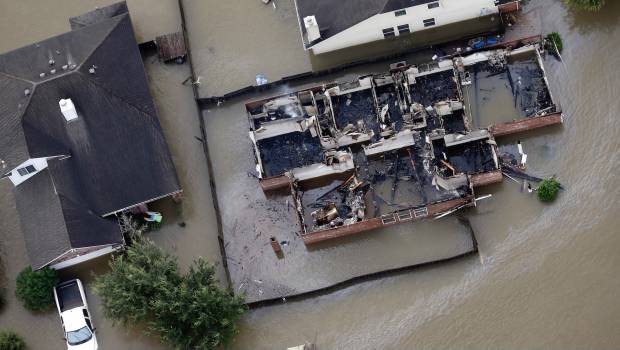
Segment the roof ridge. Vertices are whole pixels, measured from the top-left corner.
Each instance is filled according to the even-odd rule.
[[[17,51],[27,49],[33,45],[37,46],[41,43],[63,36],[72,34],[74,32],[83,31],[106,22],[115,22],[102,37],[98,44],[93,47],[88,54],[84,56],[83,60],[72,69],[56,74],[40,81],[31,80],[27,78],[16,76],[1,70],[0,73],[8,77],[35,85],[35,86],[67,75],[76,70],[79,70],[98,48],[102,42],[106,40],[122,20],[124,15],[128,16],[128,12],[117,16],[104,19],[89,26],[86,26],[53,36],[37,42],[34,44],[23,46],[0,54],[0,56],[4,56],[6,54],[11,54]]]
[[[47,173],[47,176],[49,176],[50,182],[53,190],[56,195],[62,215],[63,225],[65,233],[66,234],[70,245],[70,240],[69,233],[67,228],[67,224],[66,217],[65,217],[60,196],[63,194],[59,193],[51,170],[48,165],[48,169],[45,169]]]
[[[109,89],[105,86],[104,85],[99,83],[94,80],[92,80],[85,74],[78,70],[74,71],[84,77],[86,81],[104,90],[111,95],[117,98],[129,106],[135,109],[139,112],[153,118],[157,116],[152,115],[148,112],[128,101],[124,98],[120,96],[113,91]],[[150,92],[149,90],[149,94],[150,96]]]
[[[26,112],[30,106],[30,103],[35,92],[37,87],[37,84],[28,80],[17,77],[7,74],[1,71],[0,74],[4,75],[10,79],[21,81],[30,84],[32,89],[28,95],[25,103],[25,107],[21,109],[17,108],[16,118],[17,118],[19,122],[19,126],[23,131],[23,126],[24,116]],[[22,130],[23,145],[24,143],[26,150],[27,154],[28,152],[28,157],[30,157],[30,152],[28,149],[28,141],[25,135]]]
[[[128,16],[128,13],[120,15],[102,20],[98,23],[92,24],[91,26],[87,26],[77,29],[71,31],[78,31],[83,30],[95,25],[109,21],[116,21],[116,23],[110,27],[108,32],[103,36],[98,45],[95,45],[93,49],[84,57],[82,61],[72,72],[78,71],[89,59],[93,54],[100,46],[100,44],[104,42],[117,27],[119,23],[120,23],[124,16]]]
[[[86,206],[82,206],[78,201],[74,200],[63,192],[56,192],[56,193],[59,198],[61,197],[69,202],[77,208],[79,208],[83,210],[89,214],[100,218],[102,217],[97,214],[93,211],[93,210]],[[53,177],[51,173],[50,174],[53,182]],[[63,211],[63,218],[64,216],[64,209]]]
[[[381,11],[378,13],[381,14],[386,12],[385,10],[388,5],[390,2],[390,0],[384,0],[384,3],[382,7],[381,6]]]
[[[11,74],[7,73],[3,71],[0,71],[0,74],[5,76],[11,79],[17,80],[32,84],[32,85],[36,85],[38,83],[24,78],[22,77],[15,76]]]

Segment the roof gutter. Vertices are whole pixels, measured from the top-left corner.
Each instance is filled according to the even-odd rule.
[[[302,46],[306,52],[308,50],[312,47],[306,47],[306,45],[303,34],[302,21],[302,19],[300,15],[297,3],[298,0],[294,0],[295,9],[298,20],[299,31],[301,39],[302,45]]]
[[[102,217],[106,217],[112,215],[125,211],[140,205],[149,203],[166,197],[172,196],[179,193],[183,192],[183,190],[181,189],[167,194],[156,197],[145,201],[134,204],[118,210],[104,214]]]
[[[55,270],[60,270],[72,266],[106,255],[110,254],[122,248],[124,246],[121,244],[111,244],[109,245],[105,245],[101,248],[97,250],[81,255],[53,264],[52,262],[67,254],[76,249],[71,249],[55,259],[51,262],[45,265]]]

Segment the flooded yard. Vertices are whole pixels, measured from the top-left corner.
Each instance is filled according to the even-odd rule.
[[[248,122],[243,101],[230,101],[219,107],[209,108],[204,114],[223,228],[224,243],[233,286],[236,291],[245,293],[248,302],[285,297],[322,289],[353,278],[378,272],[437,261],[463,255],[475,250],[475,244],[468,227],[461,224],[453,217],[440,220],[430,220],[418,223],[409,223],[367,233],[309,248],[302,241],[293,198],[289,195],[285,196],[265,195],[256,177],[250,176],[256,170],[251,142],[247,135]],[[277,241],[284,242],[284,259],[278,259],[269,242],[269,237],[275,237]]]
[[[276,338],[279,347],[315,340],[319,347],[344,349],[461,348],[615,348],[620,346],[620,338],[615,321],[620,314],[615,292],[620,286],[619,275],[615,267],[620,261],[617,251],[620,244],[618,233],[620,204],[618,200],[620,180],[613,172],[620,160],[618,155],[620,124],[612,111],[620,107],[613,88],[620,77],[618,49],[620,34],[620,3],[612,3],[599,15],[586,15],[567,11],[559,1],[530,1],[516,34],[522,35],[560,31],[567,46],[563,56],[564,64],[548,58],[547,66],[555,98],[559,99],[566,115],[564,127],[532,133],[521,139],[528,154],[528,168],[541,176],[557,175],[567,189],[553,205],[542,205],[530,195],[519,191],[519,185],[508,180],[484,190],[494,195],[469,214],[479,245],[479,258],[472,257],[360,284],[317,298],[252,311],[234,348],[272,349]],[[497,110],[513,107],[497,104]],[[517,139],[501,139],[506,144]]]
[[[164,214],[163,228],[148,234],[156,243],[177,256],[181,267],[186,268],[201,255],[217,265],[216,276],[226,285],[226,275],[222,265],[217,236],[217,222],[209,182],[209,176],[201,142],[197,110],[191,87],[181,84],[191,73],[188,65],[165,65],[153,55],[144,59],[152,94],[155,100],[162,126],[184,191],[183,202],[178,205],[169,200],[155,203],[152,207]],[[15,275],[29,263],[21,231],[10,181],[0,181],[0,260],[3,271],[1,286],[6,287],[7,304],[0,314],[0,328],[9,328],[24,336],[30,349],[62,349],[64,345],[59,317],[54,310],[41,314],[33,314],[25,310],[14,297]],[[0,14],[0,26],[8,22],[14,23],[11,28],[3,28],[4,33],[0,38],[0,51],[4,52],[56,34],[69,30],[68,16],[81,13],[115,1],[69,1],[63,1],[63,7],[34,10],[40,2],[0,4],[0,8],[8,10]],[[95,276],[107,272],[108,257],[103,257],[82,265],[62,271],[61,278],[80,278],[84,283],[99,341],[102,348],[117,349],[167,349],[157,339],[144,336],[140,330],[115,326],[105,319],[99,306],[99,298],[91,291],[91,283]],[[139,36],[149,37],[164,33],[180,29],[180,15],[176,1],[163,1],[153,5],[138,1],[128,1],[130,13]],[[156,16],[161,25],[149,20],[150,16]],[[64,8],[71,8],[73,12],[66,12]],[[36,21],[47,26],[34,25]],[[7,21],[7,16],[12,16],[13,20]]]
[[[600,14],[585,14],[567,10],[559,0],[531,0],[512,34],[520,36],[557,31],[564,37],[564,64],[550,57],[545,61],[553,93],[565,112],[564,126],[520,137],[528,157],[528,170],[539,176],[557,176],[566,189],[554,204],[542,204],[511,180],[484,190],[494,196],[467,213],[477,237],[479,254],[356,283],[309,298],[251,310],[242,320],[241,331],[231,349],[282,349],[311,340],[321,349],[485,348],[619,348],[620,342],[617,321],[620,315],[617,292],[620,288],[620,234],[620,178],[616,174],[620,158],[620,121],[615,114],[620,107],[616,89],[620,78],[620,3],[610,1]],[[165,66],[149,57],[145,62],[162,124],[186,196],[180,208],[162,202],[166,225],[151,236],[177,256],[184,267],[199,255],[215,262],[220,261],[215,215],[207,168],[202,149],[196,109],[190,88],[180,84],[189,76],[189,66]],[[254,239],[257,225],[267,225],[263,237],[277,231],[293,243],[296,227],[275,217],[258,217],[266,205],[255,179],[246,174],[253,170],[249,142],[235,127],[247,130],[240,99],[206,111],[210,152],[215,163],[226,165],[213,168],[225,230]],[[335,278],[345,270],[356,271],[364,264],[385,263],[389,259],[410,259],[410,252],[431,254],[444,237],[465,237],[452,220],[400,226],[389,232],[372,232],[341,246],[308,253],[308,260],[255,263],[246,279],[260,279],[260,273],[276,269],[285,276],[304,263],[318,282]],[[0,182],[0,256],[8,302],[0,314],[0,328],[11,328],[25,337],[31,349],[63,349],[60,324],[54,311],[38,315],[27,313],[14,297],[14,277],[28,263],[10,182]],[[0,0],[0,51],[7,51],[68,30],[68,17],[114,1],[64,0],[52,3]],[[248,11],[274,11],[261,3],[204,1],[214,6],[208,11],[197,2],[184,1],[198,20],[217,24],[210,36],[194,35],[204,68],[203,75],[210,69],[209,46],[219,29],[247,31],[221,22],[221,10],[242,14]],[[166,349],[137,330],[114,327],[103,317],[96,298],[86,287],[102,349]],[[177,1],[132,1],[128,4],[139,36],[150,38],[150,33],[175,31],[180,19],[168,17]],[[290,17],[275,15],[272,22],[260,24],[274,33],[271,50],[284,53],[263,67],[282,65],[291,71],[311,65],[309,58],[299,53],[301,46],[298,33],[278,33]],[[270,74],[270,70],[249,68],[250,74],[213,75],[225,88],[254,82],[254,72]],[[62,274],[81,277],[89,284],[94,275],[106,271],[106,259],[101,259]],[[252,64],[252,49],[231,46],[219,56],[220,64],[235,55],[244,57],[233,62]],[[485,106],[488,115],[501,115],[514,107],[512,97],[507,95]],[[350,76],[383,71],[388,63],[354,68]],[[254,206],[254,214],[235,225],[236,209]],[[338,254],[347,265],[325,263]],[[471,242],[461,238],[455,248],[468,248]],[[354,254],[372,246],[379,254]],[[301,289],[304,285],[296,283],[284,287]],[[275,257],[268,245],[264,256]],[[517,139],[507,138],[499,143],[513,143]],[[292,243],[285,249],[302,249]],[[415,227],[423,236],[411,235]],[[219,278],[226,278],[220,264]],[[244,256],[242,245],[236,254]]]

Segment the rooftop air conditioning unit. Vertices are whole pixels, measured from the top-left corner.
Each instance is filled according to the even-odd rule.
[[[308,43],[311,43],[316,41],[320,39],[322,37],[321,36],[318,24],[316,20],[316,19],[315,15],[311,16],[304,17],[304,25],[306,30]]]
[[[59,102],[60,109],[63,115],[67,122],[74,120],[78,118],[78,115],[74,105],[71,99],[70,98],[68,99],[61,99]]]

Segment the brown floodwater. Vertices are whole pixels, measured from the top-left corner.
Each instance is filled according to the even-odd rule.
[[[314,340],[320,348],[335,349],[474,348],[586,348],[599,349],[620,347],[620,304],[616,293],[620,287],[620,273],[617,267],[620,262],[620,179],[615,172],[619,167],[620,121],[617,117],[620,70],[620,2],[609,2],[604,11],[596,15],[567,11],[559,1],[530,1],[518,30],[520,34],[559,31],[565,40],[564,64],[548,58],[547,68],[555,96],[562,104],[565,114],[565,124],[561,127],[534,133],[521,138],[527,152],[530,172],[546,176],[557,175],[566,188],[555,203],[543,206],[530,195],[519,191],[519,185],[510,181],[486,189],[493,197],[469,214],[479,242],[480,259],[471,258],[420,269],[414,272],[359,284],[325,296],[253,311],[245,320],[236,344],[237,349],[272,349]],[[512,107],[497,105],[498,110]]]
[[[164,65],[154,56],[145,58],[145,66],[162,125],[182,186],[185,190],[182,205],[175,205],[170,201],[159,201],[154,208],[164,214],[164,227],[149,235],[156,243],[177,256],[181,268],[186,269],[194,259],[201,256],[216,264],[217,277],[225,282],[227,277],[222,267],[217,235],[217,224],[209,182],[209,176],[202,145],[196,138],[200,136],[198,113],[191,88],[181,84],[191,73],[188,65]],[[6,288],[7,304],[0,312],[0,328],[14,330],[25,338],[30,349],[65,349],[59,318],[54,310],[40,314],[28,313],[14,298],[14,280],[17,273],[29,263],[19,224],[11,183],[7,181],[0,181],[0,264],[3,272],[0,287]],[[31,1],[27,0],[18,2],[0,0],[0,53],[70,30],[67,18],[116,1],[112,0],[85,1],[81,0],[66,0],[50,2]],[[102,349],[127,349],[138,350],[167,349],[155,339],[144,336],[139,330],[115,326],[102,316],[99,299],[90,289],[93,277],[107,271],[107,258],[105,257],[61,272],[61,278],[80,278],[84,283],[99,342]],[[179,30],[181,21],[177,0],[156,1],[130,0],[128,4],[138,40],[150,40],[156,35]]]
[[[267,6],[261,1],[235,0],[218,1],[192,0],[183,0],[186,21],[194,68],[202,83],[198,87],[199,97],[222,96],[229,92],[256,85],[256,74],[262,74],[270,81],[280,80],[285,77],[313,71],[319,71],[355,61],[380,57],[412,49],[417,47],[439,43],[465,36],[497,29],[500,20],[494,16],[480,18],[456,25],[450,25],[427,30],[421,35],[413,35],[397,40],[385,40],[337,51],[316,55],[304,50],[301,39],[294,0],[272,0]]]
[[[604,12],[594,15],[566,10],[559,0],[531,0],[517,29],[521,33],[533,34],[559,31],[564,39],[563,63],[548,57],[546,65],[555,98],[561,102],[565,115],[565,125],[522,137],[531,173],[543,176],[557,175],[566,188],[554,204],[543,205],[530,195],[519,191],[519,185],[509,180],[484,190],[494,196],[468,213],[480,246],[478,255],[361,283],[313,298],[251,310],[244,319],[233,349],[281,349],[308,341],[316,342],[319,349],[483,348],[598,349],[620,348],[620,303],[617,298],[620,284],[620,178],[617,174],[620,162],[619,84],[620,76],[620,2],[609,0]],[[189,231],[180,230],[174,222],[159,233],[162,244],[178,254],[184,264],[194,255],[204,255],[217,262],[217,250],[208,178],[198,143],[192,138],[198,134],[193,107],[187,94],[179,92],[178,97],[158,102],[164,128],[175,129],[175,115],[180,115],[178,131],[166,133],[184,186],[193,192],[178,219],[187,221]],[[0,248],[9,303],[0,314],[0,328],[13,328],[24,335],[33,349],[62,349],[62,342],[57,316],[53,313],[34,315],[24,311],[12,296],[14,276],[27,262],[10,183],[0,182]],[[60,0],[53,2],[0,0],[0,52],[10,50],[68,29],[67,17],[111,1]],[[155,349],[161,346],[134,331],[113,327],[95,311],[103,349]],[[169,6],[171,1],[129,3],[138,32],[142,24],[154,26],[158,6]],[[149,74],[163,81],[153,94],[169,94],[165,79],[174,87],[188,75],[186,66],[166,68],[160,73],[149,67]],[[91,272],[105,271],[104,262],[97,262],[79,272],[86,280]],[[222,15],[206,11],[199,14],[206,21]],[[248,59],[230,54],[229,65]],[[254,77],[225,77],[245,83]],[[280,25],[273,21],[260,24],[268,29]],[[233,6],[245,6],[237,0]]]

